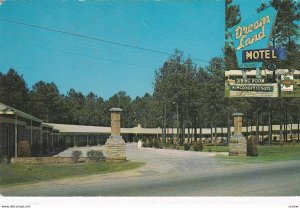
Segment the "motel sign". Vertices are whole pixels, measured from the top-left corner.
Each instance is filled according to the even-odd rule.
[[[268,48],[269,44],[269,40],[272,29],[275,22],[276,12],[273,8],[270,7],[242,22],[238,25],[232,28],[231,32],[232,36],[232,40],[233,40],[239,68],[253,68],[262,67],[262,63],[257,60],[265,60],[261,58],[267,59],[267,57],[272,57],[272,49],[268,49],[268,51],[257,50],[267,48]],[[244,61],[243,57],[245,57],[247,50],[248,60],[250,61]],[[276,49],[273,53],[273,58],[276,54]]]
[[[243,63],[252,62],[261,62],[267,60],[284,60],[286,55],[286,51],[285,48],[268,48],[266,49],[247,50],[243,50],[242,53],[242,61]]]

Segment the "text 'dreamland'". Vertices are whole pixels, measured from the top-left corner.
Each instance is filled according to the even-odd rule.
[[[239,50],[244,48],[266,37],[265,30],[265,26],[266,24],[270,24],[270,18],[268,15],[254,22],[246,26],[239,26],[234,30],[236,39],[239,40],[239,44],[236,50]],[[253,32],[257,32],[250,37],[247,37],[248,34]]]

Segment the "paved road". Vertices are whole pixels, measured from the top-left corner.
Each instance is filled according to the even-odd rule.
[[[136,150],[136,144],[129,144],[127,147],[127,155],[129,160],[144,161],[148,163],[139,169],[110,174],[58,180],[50,182],[43,182],[31,185],[26,185],[7,188],[0,191],[2,195],[7,196],[300,196],[300,161],[279,162],[266,164],[229,164],[217,159],[210,153],[201,153],[170,150],[142,149]]]

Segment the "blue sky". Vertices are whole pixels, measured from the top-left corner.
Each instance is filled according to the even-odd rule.
[[[23,1],[7,0],[0,7],[0,18],[12,20],[93,37],[101,39],[155,50],[173,54],[175,47],[185,52],[185,56],[189,55],[193,58],[208,61],[215,56],[222,56],[222,48],[224,44],[224,0],[172,1],[105,1],[41,0]],[[168,59],[168,55],[154,53],[68,35],[11,23],[0,21],[0,71],[5,74],[11,67],[24,76],[29,88],[38,81],[55,82],[61,93],[66,94],[71,87],[85,94],[92,92],[106,99],[121,90],[126,91],[133,99],[137,96],[143,96],[145,92],[153,93],[154,72]],[[263,0],[244,0],[235,2],[241,3],[242,15],[252,15]],[[195,60],[195,64],[204,66],[208,63]]]

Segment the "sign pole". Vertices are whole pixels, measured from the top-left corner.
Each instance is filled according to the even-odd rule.
[[[246,70],[244,69],[242,69],[242,75],[243,79],[246,79],[247,77]]]
[[[256,78],[261,78],[261,72],[258,66],[256,69]]]

